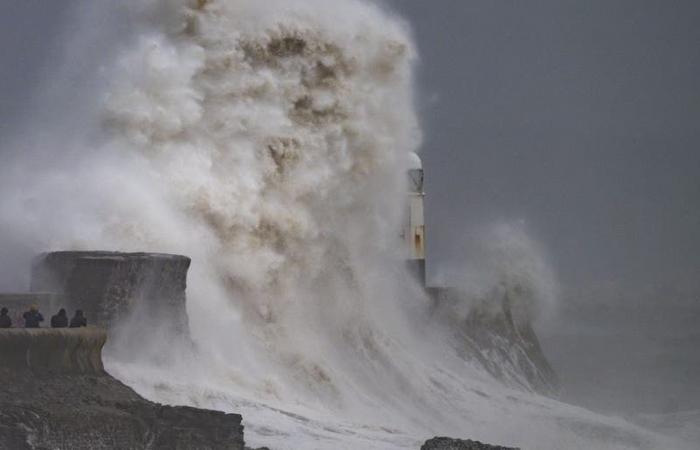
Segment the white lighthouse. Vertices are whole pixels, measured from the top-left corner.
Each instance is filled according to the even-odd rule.
[[[425,194],[423,188],[424,175],[421,158],[415,153],[409,153],[408,172],[408,209],[404,223],[402,234],[406,246],[408,250],[408,265],[424,286],[425,284],[425,232],[424,209],[424,200]]]

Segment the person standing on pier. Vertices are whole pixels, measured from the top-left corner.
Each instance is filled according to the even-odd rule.
[[[11,328],[12,326],[12,321],[8,314],[8,309],[4,307],[0,310],[0,328]]]
[[[38,311],[38,307],[36,305],[32,305],[29,310],[22,315],[25,321],[25,328],[40,328],[40,322],[44,321],[43,315]]]
[[[61,308],[58,313],[51,318],[51,328],[67,328],[69,323],[65,308]]]
[[[83,310],[76,310],[75,316],[71,319],[70,324],[70,328],[74,328],[85,327],[87,326],[87,321],[83,314]]]

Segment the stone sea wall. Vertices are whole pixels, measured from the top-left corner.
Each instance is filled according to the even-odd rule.
[[[186,256],[151,253],[126,253],[97,251],[77,252],[72,250],[39,255],[33,262],[30,291],[35,292],[50,292],[61,297],[70,313],[76,309],[82,309],[90,322],[111,329],[115,324],[124,323],[134,314],[157,318],[159,323],[166,324],[177,335],[188,335],[188,325],[186,311],[186,289],[187,273],[192,260]]]
[[[78,329],[10,329],[0,330],[0,360],[5,369],[21,372],[44,373],[84,374],[103,375],[104,371],[101,355],[107,336],[103,329],[89,327]]]

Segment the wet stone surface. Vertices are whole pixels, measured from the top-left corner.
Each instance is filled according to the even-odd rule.
[[[436,437],[429,440],[421,447],[421,450],[521,450],[517,448],[490,445],[478,441],[454,439],[446,437]]]
[[[106,334],[105,330],[84,328],[71,330],[0,330],[0,357],[13,363],[0,365],[0,450],[89,449],[163,449],[240,450],[244,448],[242,419],[240,415],[192,408],[160,405],[146,400],[103,370],[100,353]]]

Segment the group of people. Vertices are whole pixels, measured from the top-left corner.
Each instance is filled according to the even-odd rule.
[[[74,317],[69,320],[65,309],[61,308],[56,315],[51,317],[51,328],[77,328],[87,326],[87,320],[84,315],[82,310],[76,310]],[[37,306],[32,305],[29,310],[23,313],[22,317],[24,320],[24,328],[40,328],[40,323],[44,321],[44,317],[39,311]],[[0,328],[12,328],[13,323],[7,308],[3,307],[0,311]]]

